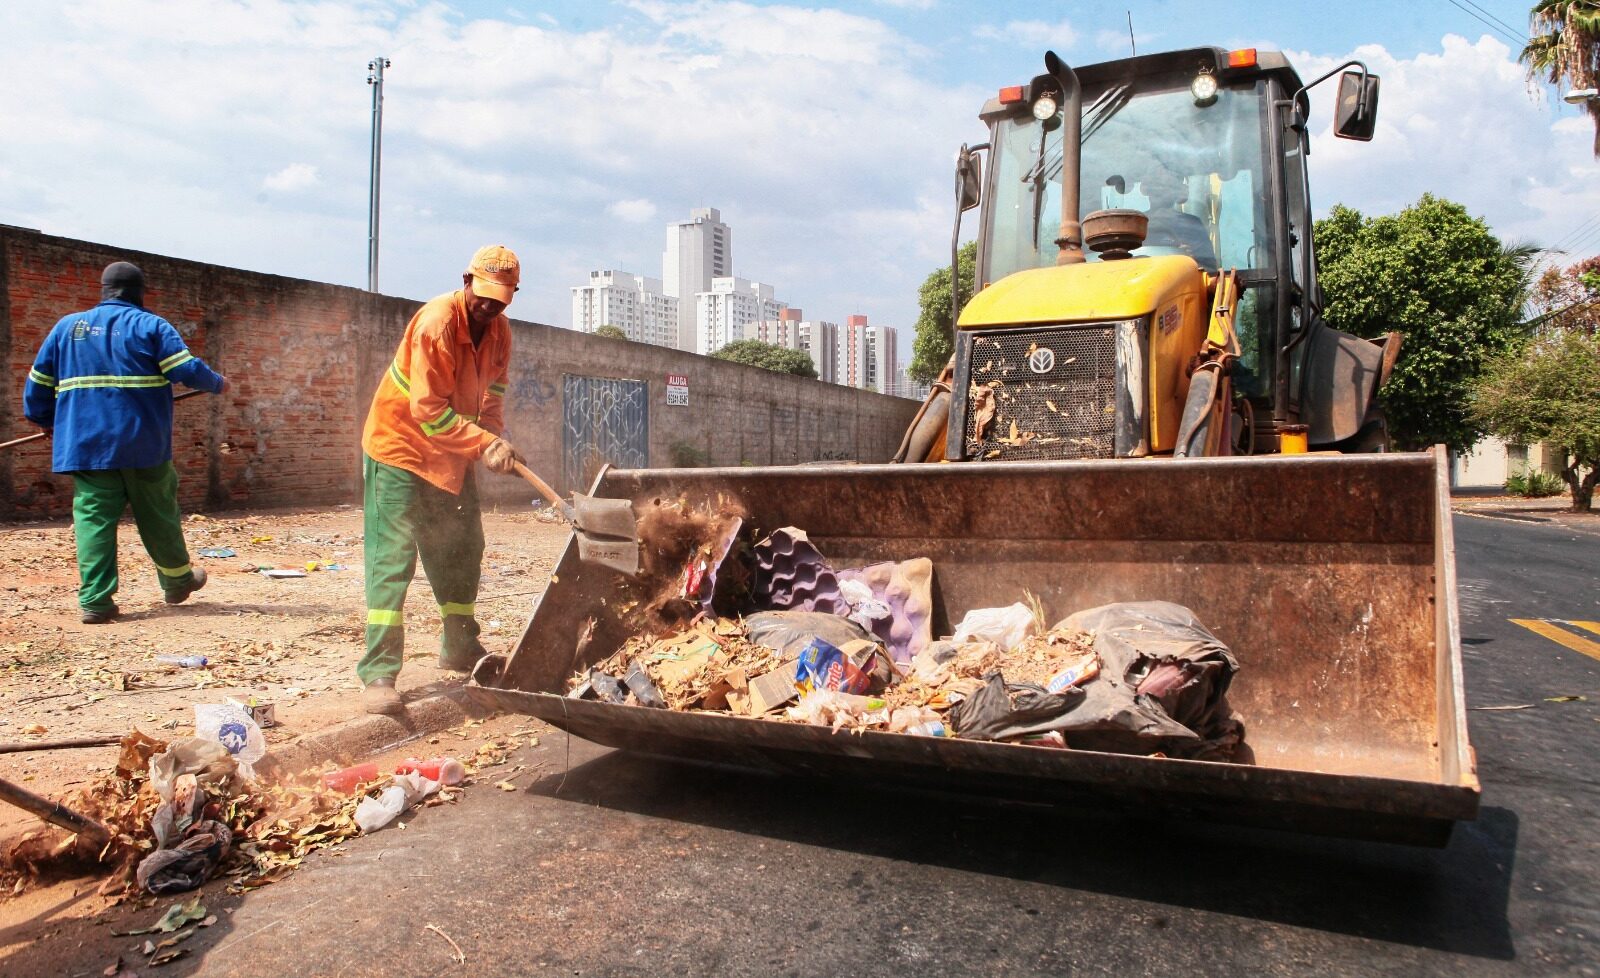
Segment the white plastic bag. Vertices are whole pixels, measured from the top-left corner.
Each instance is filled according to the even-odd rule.
[[[870,586],[860,580],[848,580],[840,582],[841,595],[850,608],[850,612],[846,617],[860,625],[871,635],[877,622],[892,618],[892,610],[889,605],[876,599]]]
[[[992,641],[1005,651],[1009,651],[1028,637],[1038,632],[1038,624],[1032,610],[1025,603],[1019,602],[1010,606],[999,608],[976,609],[968,612],[957,626],[952,642],[958,645],[971,640],[983,640]]]
[[[439,789],[441,782],[428,779],[417,773],[395,775],[392,783],[377,796],[364,798],[358,805],[353,817],[364,833],[370,833],[387,825],[407,809]]]
[[[241,774],[247,779],[254,779],[253,765],[266,755],[265,737],[257,723],[246,709],[232,704],[202,704],[195,706],[195,737],[220,743],[239,765]]]

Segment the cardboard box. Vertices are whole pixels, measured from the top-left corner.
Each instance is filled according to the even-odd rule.
[[[775,671],[749,681],[748,687],[749,713],[753,716],[761,716],[798,697],[799,692],[795,684],[795,664],[788,663]]]
[[[275,714],[275,708],[273,704],[260,702],[254,696],[244,700],[230,696],[226,702],[247,712],[260,728],[265,729],[277,725]]]

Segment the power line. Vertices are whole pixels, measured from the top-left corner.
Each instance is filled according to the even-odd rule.
[[[1514,44],[1525,46],[1528,39],[1524,36],[1520,37],[1513,32],[1509,32],[1495,22],[1486,18],[1474,10],[1458,0],[1446,0],[1453,6],[1472,17],[1496,33],[1509,40]]]
[[[1506,29],[1510,34],[1520,37],[1524,45],[1529,40],[1523,32],[1502,20],[1473,0],[1464,0],[1467,4],[1480,11],[1492,20]]]

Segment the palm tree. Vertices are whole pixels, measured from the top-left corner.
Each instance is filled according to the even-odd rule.
[[[1565,83],[1578,90],[1600,88],[1600,0],[1538,0],[1530,11],[1530,40],[1518,59],[1528,66],[1528,78],[1541,78],[1559,88]],[[1585,107],[1596,128],[1594,155],[1600,159],[1600,99],[1590,98]]]

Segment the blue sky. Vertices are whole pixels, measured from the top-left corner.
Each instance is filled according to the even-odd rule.
[[[947,256],[951,160],[956,145],[984,138],[975,111],[996,88],[1032,77],[1047,46],[1077,64],[1127,55],[1127,9],[1142,52],[1205,44],[1285,49],[1308,78],[1357,53],[1385,78],[1377,139],[1362,145],[1313,135],[1313,198],[1319,213],[1339,201],[1370,213],[1393,212],[1428,190],[1460,201],[1507,237],[1549,244],[1573,237],[1585,254],[1600,249],[1600,235],[1573,234],[1600,214],[1600,170],[1588,149],[1593,132],[1579,113],[1524,82],[1513,40],[1468,14],[1476,8],[1525,31],[1526,0],[1305,3],[960,3],[955,0],[771,3],[724,0],[520,3],[506,0],[82,0],[7,0],[0,16],[0,223],[218,263],[356,286],[365,283],[369,56],[390,55],[384,155],[383,291],[422,299],[452,287],[476,246],[501,241],[521,253],[527,272],[513,315],[568,326],[570,289],[599,267],[659,276],[665,225],[698,206],[717,206],[733,229],[735,274],[768,283],[809,316],[838,321],[852,312],[908,329],[916,314],[916,285]]]

